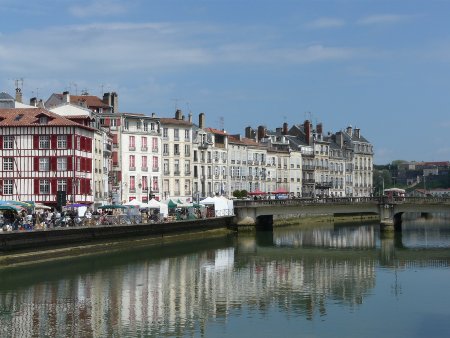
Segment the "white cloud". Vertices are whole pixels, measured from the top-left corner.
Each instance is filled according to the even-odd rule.
[[[320,18],[318,19],[313,21],[306,24],[306,28],[313,29],[319,29],[336,28],[341,27],[345,25],[345,21],[335,18]]]
[[[406,15],[388,14],[382,14],[378,15],[373,15],[362,18],[356,22],[359,24],[364,25],[373,25],[394,24],[399,23],[407,20],[411,18],[411,17]]]
[[[110,16],[115,15],[122,14],[127,11],[127,9],[123,2],[118,1],[114,0],[94,0],[89,4],[79,4],[73,5],[68,8],[70,14],[77,17],[91,17]]]

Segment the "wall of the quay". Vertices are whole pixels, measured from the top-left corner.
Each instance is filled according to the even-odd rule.
[[[179,221],[171,223],[137,224],[129,225],[120,225],[85,227],[59,228],[42,230],[26,231],[17,231],[0,233],[0,251],[11,251],[25,249],[45,247],[57,245],[66,245],[121,238],[142,236],[149,237],[162,237],[166,236],[192,232],[199,232],[220,229],[226,229],[230,227],[232,222],[233,217],[221,217],[198,220]]]

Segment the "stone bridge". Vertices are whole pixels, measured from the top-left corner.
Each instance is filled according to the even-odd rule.
[[[401,223],[402,215],[409,212],[420,213],[424,216],[433,213],[450,213],[450,198],[433,198],[411,197],[389,198],[384,196],[382,197],[356,197],[334,198],[312,199],[301,199],[239,200],[234,203],[236,217],[234,223],[240,226],[255,226],[272,227],[274,217],[278,217],[290,218],[319,215],[360,215],[367,214],[379,215],[380,224],[384,230],[401,230]]]

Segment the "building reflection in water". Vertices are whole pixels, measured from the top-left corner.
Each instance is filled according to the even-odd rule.
[[[168,258],[131,261],[125,264],[106,266],[78,275],[60,276],[49,281],[32,282],[18,288],[0,289],[0,336],[47,336],[51,337],[104,336],[186,335],[201,331],[212,320],[225,322],[231,311],[247,311],[251,314],[269,313],[275,307],[277,311],[310,319],[327,314],[327,305],[331,301],[347,307],[358,307],[375,286],[378,258],[368,250],[326,250],[311,248],[294,249],[303,246],[309,246],[336,248],[373,248],[376,242],[373,227],[359,227],[329,231],[284,231],[274,233],[272,239],[275,246],[259,247],[256,241],[243,237],[241,246],[237,241],[236,246],[214,250],[205,250]],[[243,253],[235,248],[245,247]]]

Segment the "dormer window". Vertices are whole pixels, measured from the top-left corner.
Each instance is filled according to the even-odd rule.
[[[43,115],[39,117],[39,124],[48,124],[48,117],[44,115]]]

